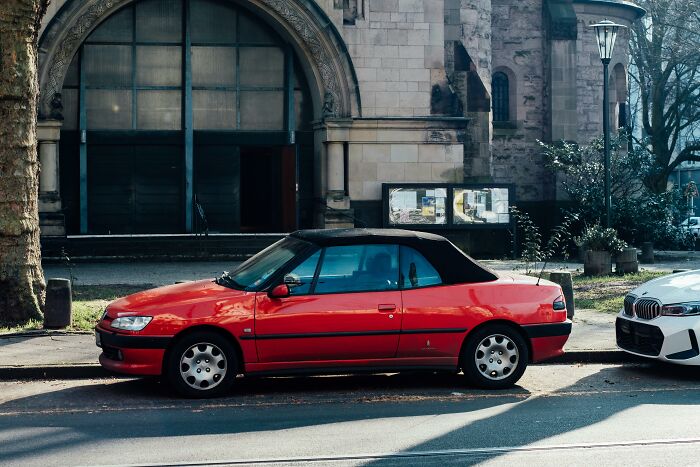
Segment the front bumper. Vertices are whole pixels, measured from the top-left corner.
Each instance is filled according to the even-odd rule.
[[[120,334],[98,327],[94,330],[99,338],[98,346],[103,349],[99,359],[100,364],[106,369],[113,372],[136,375],[160,375],[162,371],[163,359],[166,349],[172,340],[171,336],[149,336]]]
[[[651,320],[643,320],[620,313],[616,320],[616,336],[617,346],[622,350],[640,356],[675,363],[687,365],[700,365],[700,351],[697,336],[700,331],[700,319],[693,317],[675,317],[661,316]]]

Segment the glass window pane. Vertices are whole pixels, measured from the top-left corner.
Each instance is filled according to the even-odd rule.
[[[86,42],[95,42],[99,41],[108,42],[132,42],[133,38],[133,11],[132,7],[127,7],[112,15],[95,29],[88,38]]]
[[[300,90],[295,90],[294,93],[295,117],[296,130],[307,130],[311,128],[310,123],[313,119],[312,103],[310,97],[307,93]]]
[[[65,130],[78,130],[78,114],[79,110],[78,101],[79,92],[78,89],[68,89],[64,88],[62,91],[62,100],[64,108],[63,114],[64,118],[62,129]]]
[[[389,216],[388,220],[389,224],[394,225],[433,224],[437,225],[446,224],[446,208],[447,188],[402,187],[404,188],[393,188],[389,190]]]
[[[132,50],[131,46],[100,45],[85,45],[84,50],[84,65],[86,86],[131,86],[132,82]]]
[[[132,98],[132,92],[128,90],[90,90],[86,90],[87,129],[131,129]]]
[[[297,279],[301,281],[301,285],[290,287],[290,295],[303,295],[308,294],[314,277],[320,255],[320,249],[294,269],[290,274],[294,275]]]
[[[282,130],[284,122],[283,101],[284,92],[269,92],[247,91],[241,93],[240,99],[241,125],[241,129],[260,130]]]
[[[236,128],[236,93],[228,91],[193,90],[193,119],[194,129],[199,130],[214,130],[225,129],[232,130]]]
[[[430,263],[418,252],[414,249],[409,247],[401,246],[401,265],[400,284],[403,289],[407,289],[430,286],[431,285],[438,285],[442,283],[440,275]]]
[[[246,43],[253,43],[272,44],[276,42],[275,36],[271,29],[259,19],[245,14],[239,14],[239,42]]]
[[[137,91],[137,129],[178,130],[181,128],[181,91],[177,90],[175,91]]]
[[[315,291],[319,293],[394,290],[398,289],[398,247],[394,245],[357,245],[353,246],[327,247]]]
[[[63,87],[79,87],[79,53],[76,53],[68,68],[66,76],[64,80]]]
[[[193,86],[218,86],[235,87],[236,79],[236,49],[231,47],[192,47],[192,68]]]
[[[243,47],[239,49],[240,51],[240,80],[241,86],[270,87],[282,87],[284,84],[284,55],[281,49],[274,47]]]
[[[510,224],[509,192],[507,188],[486,188],[482,189],[453,189],[453,222],[457,224]]]
[[[236,10],[229,5],[224,4],[220,2],[208,0],[193,0],[191,4],[191,32],[192,42],[197,43],[234,43],[236,40]]]
[[[139,42],[181,42],[182,38],[182,4],[181,0],[144,0],[136,4],[136,40]]]
[[[182,69],[181,67],[182,59],[181,46],[138,46],[136,50],[136,85],[181,86]]]

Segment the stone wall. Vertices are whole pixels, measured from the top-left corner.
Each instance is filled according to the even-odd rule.
[[[588,26],[605,18],[630,26],[630,21],[612,8],[604,9],[596,5],[581,4],[576,6],[578,23],[577,58],[577,65],[578,143],[585,144],[602,135],[603,70],[594,30]],[[628,29],[620,28],[609,67],[609,77],[612,77],[616,65],[621,64],[626,71],[628,67],[628,47],[629,33]],[[615,128],[614,112],[611,112],[611,128]]]
[[[433,79],[439,79],[440,71],[444,68],[443,27],[443,0],[369,0],[363,18],[358,18],[354,25],[346,25],[341,28],[341,33],[347,44],[358,77],[364,117],[387,116],[430,116],[430,98]]]
[[[515,183],[517,188],[517,199],[525,201],[537,201],[549,198],[550,175],[543,167],[541,153],[536,141],[544,138],[545,116],[544,30],[543,23],[542,0],[493,0],[492,35],[492,71],[504,71],[509,77],[510,85],[516,88],[511,94],[516,100],[511,108],[511,122],[494,128],[492,149],[494,181],[501,183]]]

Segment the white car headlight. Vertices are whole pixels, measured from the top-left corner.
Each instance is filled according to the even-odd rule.
[[[112,328],[131,331],[139,331],[145,328],[149,324],[153,317],[147,316],[130,316],[128,317],[122,317],[114,319],[111,324]]]
[[[672,304],[663,306],[661,311],[661,315],[668,316],[695,316],[700,315],[700,302],[685,302],[687,303]]]

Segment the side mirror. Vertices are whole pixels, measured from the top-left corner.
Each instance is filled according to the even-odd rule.
[[[277,299],[289,297],[290,293],[289,287],[285,284],[281,284],[274,287],[268,294],[270,298]]]
[[[283,279],[283,283],[289,287],[295,287],[303,285],[303,283],[301,279],[298,275],[291,273],[289,273],[285,275]]]

